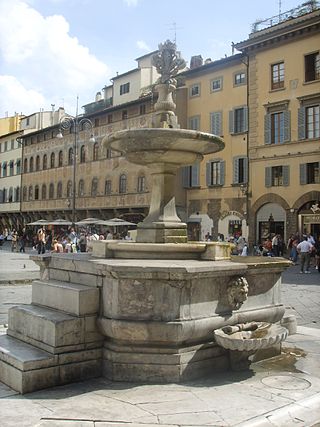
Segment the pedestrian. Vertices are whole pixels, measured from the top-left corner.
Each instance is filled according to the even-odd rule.
[[[43,254],[45,253],[46,235],[45,230],[44,228],[40,228],[37,233],[37,248],[38,254]]]
[[[87,241],[86,237],[84,233],[81,233],[80,236],[78,244],[79,243],[80,252],[86,252],[87,248]]]
[[[22,231],[21,235],[19,239],[19,243],[20,247],[19,251],[23,253],[25,253],[25,248],[27,240],[27,237],[26,232],[24,227],[22,230]]]
[[[297,250],[300,255],[300,263],[301,261],[300,273],[310,273],[309,269],[310,263],[310,259],[311,253],[314,248],[312,244],[308,241],[308,238],[305,234],[302,241],[297,245]]]
[[[278,257],[279,255],[279,239],[278,234],[275,234],[272,239],[272,252],[275,257]]]
[[[241,253],[240,255],[243,256],[248,256],[248,247],[247,243],[245,243]]]
[[[11,234],[12,239],[11,240],[11,251],[13,252],[17,252],[18,239],[18,235],[16,230],[14,229]]]

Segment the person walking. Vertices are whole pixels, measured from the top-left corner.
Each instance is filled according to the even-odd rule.
[[[310,260],[311,252],[312,252],[314,248],[312,244],[308,241],[308,237],[306,235],[302,237],[304,238],[303,239],[297,246],[297,252],[299,253],[300,257],[301,266],[300,269],[300,273],[310,273],[309,269],[310,265]]]
[[[40,228],[37,233],[37,248],[38,254],[43,254],[45,253],[46,237],[45,229],[44,228]]]

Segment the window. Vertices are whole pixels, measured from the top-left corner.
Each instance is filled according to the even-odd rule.
[[[54,184],[52,183],[50,183],[49,188],[49,199],[53,199],[54,197]]]
[[[5,141],[4,146],[4,151],[7,151],[8,149],[8,141]]]
[[[138,177],[137,190],[140,193],[145,192],[145,176],[142,175]]]
[[[14,162],[12,159],[9,164],[9,175],[12,176],[13,176],[14,172]]]
[[[120,175],[119,182],[119,193],[126,193],[127,191],[127,178],[125,174],[121,174],[123,175]]]
[[[36,171],[39,171],[40,169],[40,157],[38,154],[36,157]]]
[[[50,168],[55,168],[55,153],[53,153],[55,152],[51,153],[50,160]]]
[[[91,196],[97,196],[98,192],[98,180],[97,178],[93,178],[92,180],[91,187]]]
[[[319,51],[305,56],[305,80],[306,82],[313,81],[320,79],[320,55]]]
[[[44,200],[47,198],[47,189],[45,184],[43,184],[41,190],[41,199]]]
[[[247,157],[235,157],[233,160],[233,184],[240,184],[247,183],[248,181],[248,161]]]
[[[246,73],[244,72],[239,72],[234,74],[234,86],[238,86],[241,85],[246,84]]]
[[[200,130],[200,116],[196,116],[189,118],[189,129],[194,130]]]
[[[20,201],[20,187],[16,187],[15,190],[15,201],[18,202]]]
[[[107,123],[110,124],[113,122],[113,115],[112,114],[108,114],[107,119]]]
[[[71,180],[70,179],[67,183],[67,196],[68,198],[72,197],[73,189],[73,185]]]
[[[94,123],[94,127],[99,127],[100,125],[100,119],[99,118],[95,118]]]
[[[248,109],[245,105],[245,107],[242,107],[236,108],[229,112],[229,130],[231,134],[235,134],[242,133],[247,131],[248,121]]]
[[[140,105],[139,112],[140,115],[145,115],[146,113],[146,106],[147,105],[144,104]]]
[[[123,110],[122,113],[122,120],[124,120],[128,118],[128,111],[127,110]]]
[[[9,188],[8,197],[8,202],[11,203],[13,202],[13,188],[11,187]]]
[[[11,149],[13,150],[15,147],[15,142],[13,138],[11,141]]]
[[[72,165],[73,163],[73,156],[74,158],[73,153],[73,148],[70,148],[68,152],[68,165]]]
[[[16,163],[16,172],[17,174],[21,174],[21,161],[19,158]]]
[[[93,161],[99,160],[98,159],[98,151],[99,147],[97,142],[95,142],[93,146]]]
[[[84,190],[84,180],[81,179],[79,182],[78,191],[79,196],[83,197],[85,193]],[[71,195],[70,193],[70,195],[69,198]]]
[[[192,97],[200,96],[200,84],[199,83],[192,85],[189,89],[189,96]]]
[[[313,163],[300,164],[300,183],[301,185],[310,184],[319,184],[320,182],[320,162],[311,162]]]
[[[29,161],[29,172],[33,172],[34,168],[34,160],[32,156]]]
[[[308,139],[319,138],[320,134],[320,105],[312,105],[308,106],[304,106],[299,109],[298,114],[298,137],[301,141],[301,139]]]
[[[265,144],[280,144],[284,142],[290,141],[290,111],[275,111],[277,112],[268,113],[265,117],[265,124],[264,122],[265,130]]]
[[[279,186],[288,186],[289,184],[289,166],[276,166],[274,167],[266,167],[265,170],[265,185],[266,187]]]
[[[5,177],[7,176],[7,162],[3,162],[2,166],[2,170],[3,170],[2,176]]]
[[[28,200],[31,201],[33,200],[33,186],[29,186],[28,195]]]
[[[206,165],[206,182],[207,186],[220,186],[224,185],[225,165],[225,161],[215,160],[213,161],[209,161]]]
[[[57,187],[57,196],[58,200],[60,198],[62,198],[62,182],[60,182],[62,181],[58,182]]]
[[[39,200],[39,187],[37,184],[35,187],[35,195],[34,196],[35,200]]]
[[[24,168],[23,172],[26,173],[28,172],[28,160],[26,159],[24,159]]]
[[[107,159],[111,159],[112,157],[112,150],[109,148],[108,147],[106,154]]]
[[[277,89],[284,88],[284,62],[279,62],[281,63],[273,64],[271,67],[271,88],[272,90]]]
[[[106,180],[105,183],[105,195],[110,195],[112,192],[112,181],[110,180]]]
[[[211,80],[210,85],[210,91],[213,92],[219,91],[222,90],[223,84],[223,77],[218,77],[218,78]]]
[[[218,136],[222,136],[223,135],[222,128],[222,111],[220,111],[216,112],[210,113],[210,119],[211,129],[211,133]]]
[[[80,149],[80,163],[85,163],[86,159],[85,147],[83,144]]]
[[[129,93],[130,89],[130,84],[129,82],[121,85],[120,86],[120,95],[122,95],[126,93]]]
[[[198,187],[200,186],[200,164],[201,163],[197,162],[195,164],[183,167],[182,172],[183,187],[185,188],[189,188]]]
[[[22,197],[23,197],[23,201],[27,201],[27,188],[25,185],[23,188],[23,192]]]
[[[58,156],[58,167],[62,167],[63,165],[63,152],[64,151],[60,150]]]
[[[44,154],[43,159],[43,170],[46,170],[47,168],[47,156],[48,155]]]

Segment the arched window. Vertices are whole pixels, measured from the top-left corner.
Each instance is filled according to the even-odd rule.
[[[3,175],[1,176],[6,177],[7,175],[7,162],[3,162],[2,167],[3,171]]]
[[[23,201],[27,201],[27,188],[25,185],[23,188],[23,193],[22,198],[23,196]]]
[[[5,203],[7,202],[7,189],[4,188],[2,194],[2,202]]]
[[[21,161],[19,158],[16,163],[16,174],[21,174]]]
[[[62,181],[58,182],[57,187],[57,196],[58,200],[60,198],[62,198],[62,182],[60,182]]]
[[[73,148],[70,148],[68,152],[68,165],[72,165],[73,163]]]
[[[110,195],[112,192],[112,181],[110,180],[106,180],[105,183],[105,195]]]
[[[84,181],[82,178],[79,182],[78,193],[79,196],[84,196],[85,193],[84,189],[85,191]]]
[[[14,160],[10,161],[9,166],[9,175],[12,176],[13,176],[14,172],[14,161],[12,161]]]
[[[0,203],[3,203],[3,191],[4,190],[0,189]]]
[[[35,200],[39,200],[39,186],[37,185],[36,184],[35,189],[34,198]]]
[[[50,160],[50,168],[54,168],[55,166],[55,153],[53,153],[55,152],[51,153]]]
[[[123,175],[120,175],[119,182],[119,193],[126,193],[127,191],[127,178],[125,174],[121,174]]]
[[[29,186],[28,195],[28,200],[31,201],[33,200],[33,186]]]
[[[98,193],[98,180],[97,178],[93,178],[92,180],[91,189],[91,196],[96,196]]]
[[[84,163],[85,161],[85,147],[83,144],[80,149],[80,163]]]
[[[58,160],[58,167],[62,167],[63,165],[63,151],[61,151],[63,150],[59,151]]]
[[[54,184],[52,183],[50,183],[49,188],[49,199],[53,199],[54,197]]]
[[[19,186],[15,188],[15,201],[18,202],[20,201],[20,188]]]
[[[36,171],[39,171],[40,169],[40,157],[38,154],[36,157]]]
[[[46,170],[47,168],[47,156],[48,155],[44,154],[43,159],[43,170]]]
[[[137,190],[139,193],[144,192],[145,192],[145,176],[142,175],[138,177]]]
[[[24,168],[23,172],[26,173],[28,172],[28,160],[26,159],[24,159]]]
[[[41,192],[41,196],[42,200],[45,200],[47,197],[47,189],[45,184],[43,184],[42,187]]]
[[[73,187],[72,182],[70,179],[67,183],[67,197],[72,197]]]
[[[98,159],[98,147],[99,147],[97,142],[95,142],[93,146],[93,161],[99,160]]]
[[[29,161],[29,172],[33,172],[34,170],[34,160],[32,156]]]
[[[8,202],[11,203],[13,202],[13,187],[10,187],[9,189],[8,198]]]

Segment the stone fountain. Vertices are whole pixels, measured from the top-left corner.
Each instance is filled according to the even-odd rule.
[[[214,374],[230,367],[229,350],[227,346],[219,345],[214,332],[224,327],[251,322],[279,323],[286,311],[280,301],[281,273],[290,263],[282,258],[267,259],[244,257],[232,260],[230,255],[231,247],[228,243],[187,242],[186,226],[177,215],[173,190],[175,177],[179,168],[223,149],[224,143],[218,136],[195,131],[179,129],[172,95],[175,89],[175,75],[185,65],[172,42],[168,41],[159,46],[159,52],[153,59],[161,78],[157,89],[159,96],[155,108],[152,128],[119,131],[104,138],[103,143],[113,150],[121,152],[128,161],[152,168],[152,195],[149,215],[138,227],[137,242],[107,241],[94,241],[91,254],[50,254],[31,257],[41,267],[41,279],[32,284],[32,304],[10,308],[7,335],[0,337],[0,380],[22,393],[42,388],[102,375],[114,381],[159,382],[177,382]],[[280,341],[271,342],[272,354],[280,353]]]

